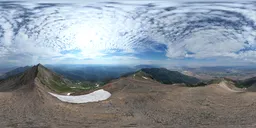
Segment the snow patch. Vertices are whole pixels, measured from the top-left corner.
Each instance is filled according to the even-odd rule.
[[[141,76],[145,79],[149,79],[147,77]]]
[[[109,92],[102,89],[95,91],[91,93],[85,95],[73,96],[68,96],[62,95],[51,93],[50,92],[48,93],[55,97],[64,102],[73,103],[82,103],[95,102],[102,101],[107,99],[112,95]]]

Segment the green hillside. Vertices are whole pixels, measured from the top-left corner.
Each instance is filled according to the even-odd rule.
[[[188,85],[192,85],[197,84],[201,81],[199,79],[185,75],[179,72],[175,71],[171,71],[164,68],[145,68],[140,70],[145,73],[150,75],[151,77],[157,81],[162,83],[165,84],[183,83],[187,84]]]

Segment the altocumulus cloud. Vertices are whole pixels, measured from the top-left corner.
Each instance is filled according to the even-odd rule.
[[[102,1],[83,3],[73,3],[57,2],[53,3],[43,2],[31,3],[31,1],[16,2],[0,1],[0,64],[25,62],[28,64],[32,64],[40,62],[47,63],[67,63],[67,61],[79,63],[102,63],[112,60],[116,63],[120,61],[125,62],[135,62],[140,63],[141,61],[150,62],[150,60],[145,60],[136,55],[142,53],[159,52],[164,54],[169,59],[163,60],[167,63],[173,60],[190,58],[195,60],[199,59],[216,58],[238,59],[248,62],[254,62],[256,59],[256,2],[247,2],[233,3],[232,1],[226,2],[185,2],[179,3],[160,1],[162,2],[154,1],[148,2],[144,1],[138,2],[106,2]]]

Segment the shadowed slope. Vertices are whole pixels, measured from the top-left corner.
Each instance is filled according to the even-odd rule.
[[[54,92],[62,92],[70,89],[71,82],[52,72],[40,64],[37,65],[27,70],[22,74],[14,76],[11,77],[0,81],[0,91],[3,92],[23,89],[30,90],[34,88],[35,86],[42,85],[43,88],[47,90],[50,90]]]
[[[144,68],[134,73],[128,73],[122,77],[133,76],[134,78],[141,79],[145,79],[154,80],[164,84],[168,84],[183,83],[189,86],[190,85],[195,85],[199,83],[200,81],[200,80],[194,77],[188,76],[176,71],[171,71],[164,68]]]
[[[151,75],[154,79],[164,84],[169,84],[180,83],[184,83],[189,85],[190,84],[196,84],[201,80],[199,80],[196,78],[184,75],[176,71],[170,71],[164,68],[146,68],[141,70],[146,73]]]
[[[252,92],[256,92],[256,77],[251,77],[253,78],[246,79],[242,81],[239,81],[237,85],[240,87],[248,88],[247,89],[247,90]]]

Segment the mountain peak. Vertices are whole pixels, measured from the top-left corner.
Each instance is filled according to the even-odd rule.
[[[21,76],[20,80],[22,84],[32,83],[30,82],[34,81],[35,81],[35,80],[38,76],[39,72],[43,71],[39,69],[43,69],[41,68],[44,67],[43,65],[39,64],[37,65],[35,65],[24,72]]]
[[[11,85],[9,84],[10,82],[12,86],[6,86],[0,87],[0,91],[9,91],[18,89],[21,90],[25,90],[30,91],[34,89],[36,87],[43,88],[49,91],[57,93],[60,93],[68,91],[72,91],[72,88],[69,87],[74,85],[73,84],[73,83],[67,79],[66,79],[52,71],[48,69],[41,64],[38,64],[28,69],[24,72],[15,76],[9,77],[8,79],[2,80],[2,83],[5,85]]]
[[[34,77],[37,77],[40,72],[42,72],[43,70],[48,69],[45,67],[42,64],[39,63],[40,64],[34,65],[32,68],[29,69],[29,70],[27,70],[27,72],[24,73],[28,73],[29,75],[32,75],[33,74]],[[31,73],[33,73],[31,74]]]
[[[40,63],[36,65],[35,66],[39,68],[40,67],[46,68]]]
[[[35,66],[44,66],[40,63],[39,63]]]

